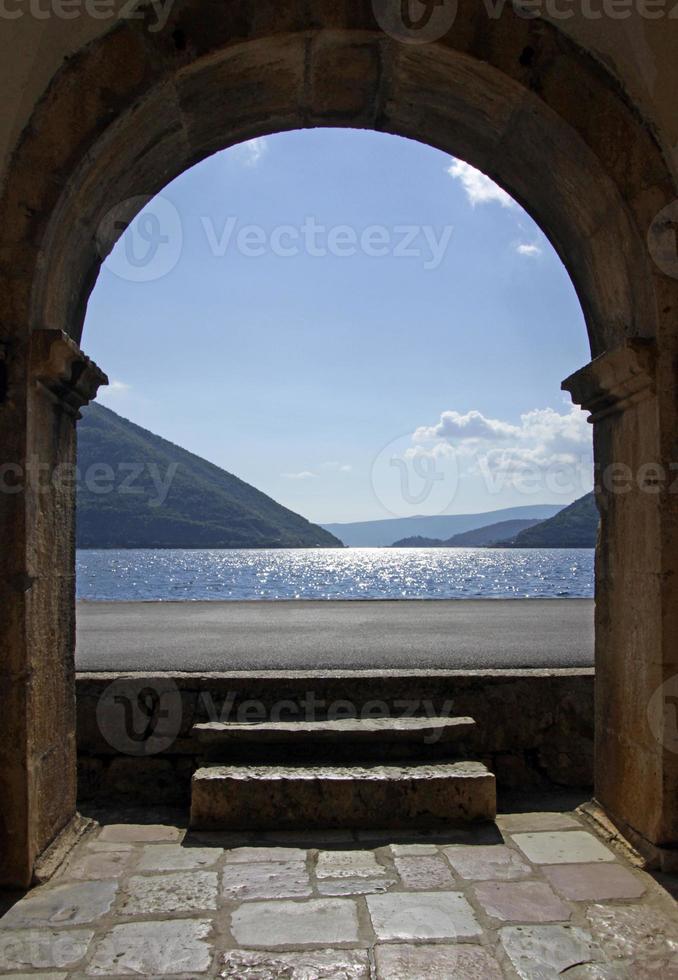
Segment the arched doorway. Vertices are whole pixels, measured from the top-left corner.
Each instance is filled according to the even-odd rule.
[[[678,530],[668,476],[676,427],[674,388],[676,285],[653,265],[645,240],[653,218],[675,196],[670,176],[650,131],[603,68],[547,23],[521,18],[510,9],[495,20],[469,1],[446,36],[426,45],[403,44],[379,29],[370,3],[308,7],[302,0],[260,10],[244,2],[212,12],[191,1],[176,6],[166,31],[150,33],[138,21],[120,25],[69,59],[36,109],[15,153],[0,207],[5,234],[6,280],[1,302],[6,381],[0,418],[7,459],[21,473],[46,472],[74,461],[74,413],[94,394],[102,376],[78,349],[86,301],[101,261],[132,215],[171,178],[217,149],[276,131],[322,124],[372,128],[420,140],[464,159],[489,174],[527,208],[550,238],[573,279],[585,314],[594,362],[565,383],[575,400],[593,412],[602,522],[597,582],[597,797],[621,827],[659,848],[678,841],[676,758],[662,742],[664,701],[652,727],[647,715],[672,663],[676,625],[675,576]],[[3,716],[2,791],[7,801],[0,833],[3,883],[30,882],[36,858],[70,820],[75,810],[75,751],[73,713],[73,492],[67,482],[40,484],[27,478],[24,493],[6,494],[0,503],[5,550],[2,582],[8,707]],[[620,463],[627,477],[623,490],[613,474]]]

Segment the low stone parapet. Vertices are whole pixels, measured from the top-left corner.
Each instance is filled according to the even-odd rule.
[[[479,759],[495,773],[499,792],[559,787],[589,789],[593,782],[593,669],[526,670],[496,671],[311,672],[188,674],[78,674],[77,682],[78,747],[81,801],[189,804],[191,776],[205,762],[205,747],[192,731],[195,724],[224,721],[250,723],[350,718],[419,717],[437,718],[471,716],[478,723],[465,734],[460,750],[470,758]]]

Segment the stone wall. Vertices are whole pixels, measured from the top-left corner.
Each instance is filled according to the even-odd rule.
[[[364,716],[412,713],[474,717],[478,728],[460,747],[463,757],[481,759],[496,773],[499,790],[531,790],[553,786],[589,789],[593,783],[594,670],[549,670],[413,672],[394,675],[383,672],[332,672],[322,676],[293,672],[256,676],[240,673],[212,675],[142,675],[82,674],[76,678],[80,801],[186,804],[189,799],[191,774],[201,764],[202,749],[190,732],[194,722],[219,719],[225,705],[224,720],[287,720],[293,717],[315,718],[353,714]],[[145,727],[150,738],[141,741]]]

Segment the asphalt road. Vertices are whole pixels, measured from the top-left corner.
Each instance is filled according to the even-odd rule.
[[[82,602],[78,604],[76,662],[79,671],[187,671],[353,669],[457,669],[535,667],[589,667],[593,665],[593,601],[580,599],[518,600],[201,602]]]

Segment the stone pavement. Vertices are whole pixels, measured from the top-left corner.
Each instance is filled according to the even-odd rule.
[[[637,870],[593,835],[574,813],[545,812],[500,815],[495,826],[430,834],[327,831],[308,836],[288,833],[248,835],[186,832],[166,814],[150,824],[112,815],[81,841],[57,876],[11,905],[0,920],[0,976],[79,980],[90,977],[155,977],[310,980],[499,980],[503,978],[591,980],[678,978],[678,916],[673,899],[652,877]]]

